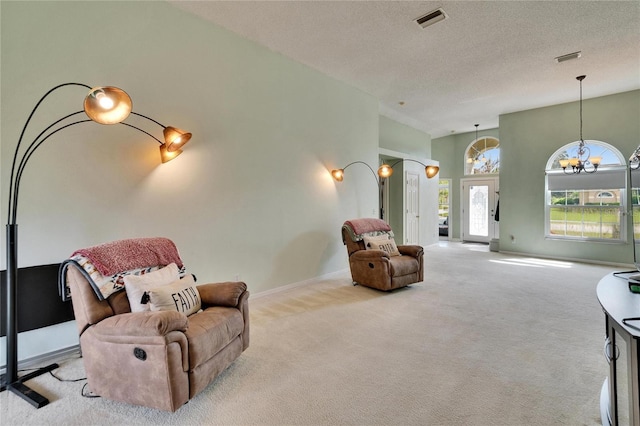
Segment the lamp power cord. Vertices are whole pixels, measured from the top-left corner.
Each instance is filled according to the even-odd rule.
[[[67,382],[71,383],[84,381],[88,379],[86,377],[76,378],[66,379],[68,378],[63,378],[55,374],[54,371],[49,371],[49,374],[54,378],[60,382]],[[80,392],[82,397],[89,398],[100,398],[100,395],[95,395],[92,391],[87,389],[88,385],[87,381],[82,387]],[[27,372],[38,370],[38,368],[33,368],[29,369],[23,369],[17,370],[22,373]]]

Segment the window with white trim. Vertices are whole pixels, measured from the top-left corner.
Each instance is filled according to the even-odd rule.
[[[448,236],[449,223],[450,195],[451,179],[439,179],[439,202],[438,206],[439,224],[439,236]]]
[[[575,157],[578,146],[578,141],[565,145],[553,154],[547,162],[546,173],[545,229],[547,238],[574,240],[603,241],[626,241],[624,213],[626,209],[626,161],[620,152],[613,146],[601,141],[589,140],[584,143],[593,155],[603,157],[596,172],[590,173],[582,172],[578,174],[570,173],[570,167],[566,172],[561,168],[559,160]]]
[[[465,152],[465,175],[488,174],[498,174],[500,166],[500,155],[499,140],[496,138],[487,136],[478,138],[470,143]]]
[[[634,259],[636,264],[640,258],[640,252],[639,248],[640,240],[640,169],[636,168],[630,164],[631,208],[633,228],[634,248]]]

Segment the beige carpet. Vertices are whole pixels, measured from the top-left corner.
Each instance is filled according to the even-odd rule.
[[[205,425],[599,425],[599,392],[608,367],[602,354],[604,319],[594,291],[600,277],[618,268],[532,259],[489,252],[486,246],[444,243],[425,248],[426,281],[388,294],[359,286],[352,286],[348,275],[253,299],[251,303],[251,347],[205,391],[173,414],[79,395],[84,382],[60,383],[47,374],[28,382],[30,386],[52,399],[49,405],[37,410],[7,391],[0,394],[0,422],[3,426],[25,424],[37,425],[150,424]],[[56,373],[66,379],[84,376],[81,359],[64,360]]]

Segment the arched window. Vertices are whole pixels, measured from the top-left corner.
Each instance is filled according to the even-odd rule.
[[[607,198],[611,199],[615,198],[615,196],[612,192],[606,191],[601,191],[596,194],[596,198]]]
[[[486,174],[495,174],[499,173],[500,161],[500,155],[499,140],[496,138],[487,136],[478,138],[472,142],[467,148],[465,154],[465,175]]]
[[[596,172],[590,174],[583,171],[579,174],[569,173],[571,166],[567,167],[567,173],[561,168],[560,160],[576,157],[579,143],[575,142],[563,146],[550,157],[546,166],[546,187],[545,225],[547,238],[577,240],[626,241],[624,213],[626,209],[626,161],[620,152],[613,146],[601,141],[587,140],[584,146],[590,150],[590,156],[601,156],[601,162]],[[587,165],[587,171],[593,170],[593,166]]]

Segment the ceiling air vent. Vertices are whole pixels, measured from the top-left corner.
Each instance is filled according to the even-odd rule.
[[[448,18],[443,9],[439,8],[415,20],[423,29],[431,25]]]
[[[570,60],[577,59],[581,57],[581,51],[576,51],[578,52],[575,52],[556,57],[555,59],[556,63],[561,63]]]

